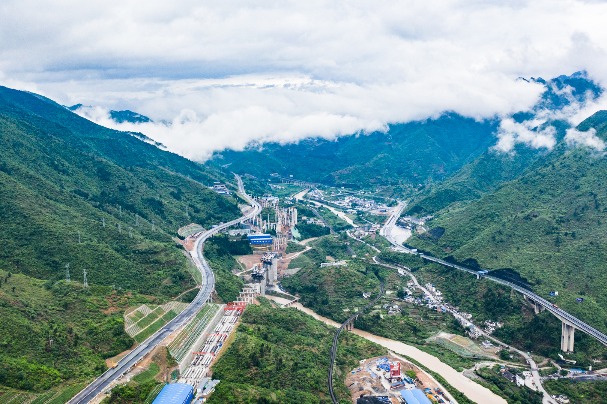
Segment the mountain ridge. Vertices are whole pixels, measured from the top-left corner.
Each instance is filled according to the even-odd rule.
[[[528,279],[537,293],[547,297],[549,291],[559,290],[559,297],[548,297],[562,307],[603,330],[607,329],[606,297],[603,292],[607,279],[604,262],[607,255],[607,246],[602,236],[607,230],[604,215],[607,204],[607,193],[601,181],[607,176],[607,159],[604,154],[592,148],[560,141],[551,152],[545,155],[519,177],[503,183],[476,199],[459,204],[443,207],[428,224],[431,230],[410,240],[411,244],[420,248],[428,249],[441,256],[452,255],[459,260],[475,259],[482,267],[492,269],[509,268]],[[605,140],[607,136],[607,113],[600,111],[578,125],[577,130],[599,129],[596,134]],[[575,298],[584,296],[584,304],[576,303]]]
[[[122,314],[130,305],[161,303],[175,297],[195,284],[182,248],[174,240],[178,228],[193,221],[206,227],[241,215],[235,201],[217,194],[208,188],[221,174],[169,152],[163,151],[126,133],[104,128],[77,115],[46,97],[0,86],[0,224],[3,230],[0,234],[0,344],[0,385],[37,392],[65,383],[83,382],[99,374],[106,368],[104,360],[132,347],[133,341],[125,332]],[[88,277],[88,287],[84,286],[84,270]]]

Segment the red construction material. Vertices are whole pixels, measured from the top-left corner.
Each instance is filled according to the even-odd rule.
[[[224,307],[224,311],[233,310],[237,311],[240,313],[242,313],[246,307],[246,302],[230,302]]]
[[[401,378],[401,363],[399,362],[395,362],[397,363],[391,363],[390,366],[390,378]]]

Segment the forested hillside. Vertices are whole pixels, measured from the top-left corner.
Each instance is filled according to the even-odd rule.
[[[209,169],[143,142],[130,134],[106,129],[82,118],[44,97],[0,87],[0,245],[0,384],[27,390],[38,391],[74,378],[88,378],[104,369],[103,359],[130,347],[132,341],[124,332],[122,312],[129,304],[164,300],[177,295],[194,283],[181,247],[172,240],[178,228],[193,221],[207,227],[240,215],[235,202],[218,195],[207,188],[216,176]],[[83,288],[84,269],[87,273],[89,288]],[[66,281],[68,263],[71,282]]]
[[[512,150],[505,152],[492,147],[487,149],[473,161],[467,164],[444,181],[435,183],[414,197],[412,202],[407,208],[406,213],[420,216],[436,212],[453,204],[479,199],[483,195],[494,190],[502,184],[520,177],[525,174],[527,169],[541,165],[550,151],[544,148],[532,148],[525,144],[516,144]],[[564,118],[567,109],[574,109],[590,100],[595,100],[603,93],[603,89],[587,77],[584,72],[578,72],[568,76],[560,76],[548,81],[539,78],[530,80],[545,85],[545,90],[540,99],[532,110],[515,114],[511,117],[513,121],[528,127],[535,133],[549,126],[554,128],[554,136],[559,141],[563,141],[567,130],[572,126]]]
[[[421,121],[390,124],[387,131],[341,137],[333,141],[318,138],[306,139],[296,144],[254,144],[242,153],[228,150],[215,154],[208,164],[241,173],[247,173],[264,179],[273,173],[302,180],[355,189],[360,188],[376,189],[380,188],[396,197],[410,196],[421,190],[425,190],[418,204],[411,207],[413,213],[437,210],[457,201],[475,199],[503,182],[516,178],[543,153],[525,147],[516,147],[516,157],[496,154],[491,149],[498,141],[499,119],[474,120],[446,111],[442,116]],[[568,111],[598,98],[604,90],[581,71],[568,76],[564,75],[548,80],[540,78],[520,79],[544,86],[544,91],[532,109],[513,114],[510,118],[517,123],[525,123],[534,131],[549,125],[557,128],[557,137],[561,139],[568,124],[562,120]]]
[[[476,259],[483,268],[510,268],[520,273],[542,295],[547,296],[549,291],[558,290],[559,296],[551,299],[561,306],[603,330],[607,330],[607,297],[604,292],[607,285],[607,243],[604,236],[607,231],[607,190],[604,185],[607,174],[607,160],[604,153],[585,146],[573,146],[561,141],[552,152],[546,155],[519,178],[509,182],[482,196],[479,200],[440,211],[435,219],[429,222],[430,231],[413,239],[411,244],[444,256],[452,255],[459,260]],[[607,140],[607,113],[603,110],[580,124],[577,129],[584,132],[594,127],[600,139]],[[581,303],[576,301],[579,296],[585,300]]]
[[[304,313],[293,308],[283,309],[271,307],[269,303],[262,299],[262,305],[249,305],[242,317],[242,322],[236,332],[234,341],[213,367],[213,376],[222,380],[210,398],[208,403],[331,403],[327,388],[327,377],[328,359],[335,330]],[[350,333],[343,333],[340,338],[335,373],[335,392],[340,402],[350,401],[350,396],[345,384],[345,377],[347,373],[358,366],[360,359],[385,354],[385,349]],[[240,369],[239,373],[233,370]]]
[[[454,114],[448,113],[438,118],[416,122],[390,125],[386,133],[380,132],[341,137],[334,141],[315,138],[288,145],[268,144],[258,147],[252,147],[243,152],[226,151],[216,154],[209,164],[217,166],[226,166],[236,173],[247,173],[263,178],[275,173],[303,180],[353,188],[385,186],[396,187],[395,192],[412,189],[431,180],[443,179],[479,155],[496,141],[492,134],[495,130],[495,122],[479,122]]]

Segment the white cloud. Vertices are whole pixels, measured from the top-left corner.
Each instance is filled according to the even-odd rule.
[[[126,0],[116,3],[101,1],[4,0],[0,6],[0,82],[20,88],[35,89],[65,104],[99,105],[110,110],[129,108],[158,120],[177,122],[169,126],[145,124],[138,129],[179,153],[202,160],[211,152],[225,147],[242,148],[249,140],[292,142],[307,136],[318,135],[330,138],[344,134],[385,128],[386,123],[428,118],[448,109],[476,118],[504,115],[531,106],[539,96],[539,86],[515,80],[519,76],[550,77],[583,69],[602,84],[607,84],[607,29],[607,4],[566,0],[545,0],[506,2],[481,2],[477,0],[454,0],[431,2],[369,0],[346,3],[318,0],[308,2],[177,0],[171,2]],[[189,113],[187,123],[179,120]]]
[[[498,142],[494,147],[497,151],[506,152],[511,152],[516,144],[525,144],[530,147],[538,149],[543,148],[551,150],[555,145],[556,141],[555,136],[556,132],[555,128],[551,126],[542,127],[544,120],[530,120],[519,123],[510,118],[501,119],[498,135]]]
[[[568,145],[573,146],[584,146],[595,149],[599,151],[603,151],[605,149],[606,145],[604,141],[596,135],[596,130],[593,128],[587,131],[580,131],[576,129],[572,128],[566,131],[565,139]]]

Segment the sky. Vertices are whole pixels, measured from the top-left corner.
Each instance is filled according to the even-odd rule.
[[[504,117],[501,148],[520,141],[534,147],[549,147],[551,133],[533,134],[507,120],[508,114],[532,107],[543,89],[518,77],[551,77],[583,70],[594,80],[607,88],[607,1],[523,0],[395,1],[382,0],[346,2],[314,0],[306,1],[208,1],[204,0],[142,1],[3,0],[0,5],[0,85],[41,93],[65,105],[82,104],[92,107],[80,112],[102,124],[126,130],[136,130],[166,145],[170,150],[201,162],[222,148],[242,149],[249,144],[273,141],[286,143],[317,135],[329,139],[349,134],[386,130],[388,124],[436,117],[448,110],[477,119]],[[129,109],[151,117],[156,123],[136,125],[118,125],[107,119],[107,110]],[[605,99],[579,108],[570,114],[571,120],[579,120],[600,108],[607,108]],[[572,132],[572,142],[582,142],[583,135]]]

